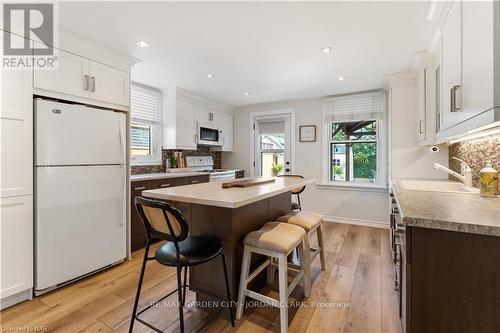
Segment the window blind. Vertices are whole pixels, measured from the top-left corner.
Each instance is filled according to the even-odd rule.
[[[359,120],[382,119],[384,114],[385,96],[384,92],[377,92],[371,93],[349,95],[329,98],[324,101],[325,105],[325,122],[340,121]]]
[[[153,123],[157,123],[161,121],[161,94],[159,90],[145,86],[136,84],[132,84],[131,89],[131,117],[132,121],[141,122]]]

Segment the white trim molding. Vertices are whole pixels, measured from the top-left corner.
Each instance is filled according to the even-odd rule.
[[[385,229],[389,229],[389,222],[371,220],[367,220],[352,218],[343,217],[329,216],[324,216],[322,221],[329,222],[356,225],[370,227]]]

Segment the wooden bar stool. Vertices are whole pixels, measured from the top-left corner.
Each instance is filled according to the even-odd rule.
[[[306,246],[306,253],[312,253],[312,257],[310,261],[314,261],[318,255],[320,255],[321,269],[325,271],[325,262],[323,241],[322,224],[322,216],[316,213],[307,211],[302,211],[298,212],[292,212],[288,214],[277,219],[278,222],[283,222],[297,226],[303,228],[307,234],[305,242]],[[315,232],[317,236],[318,246],[317,248],[311,248],[309,244],[310,238]],[[274,272],[271,272],[272,277],[273,276]]]
[[[225,257],[222,252],[223,247],[220,241],[210,236],[190,236],[187,222],[181,212],[173,206],[167,203],[148,199],[139,196],[134,199],[135,205],[141,219],[145,226],[147,233],[147,241],[129,328],[129,333],[133,332],[134,320],[138,321],[157,332],[163,331],[142,319],[140,315],[153,306],[176,292],[178,296],[180,329],[181,333],[184,332],[183,308],[186,301],[186,288],[195,291],[197,289],[187,284],[187,267],[203,264],[220,256],[221,260],[221,268],[224,272],[226,295],[225,299],[204,290],[202,292],[224,301],[228,304],[229,320],[234,328],[234,322],[232,308],[230,304],[231,300]],[[137,312],[138,305],[147,261],[155,260],[161,264],[177,268],[177,288],[157,301]],[[156,251],[155,256],[149,257],[149,249],[154,238],[166,241]],[[209,319],[212,319],[224,308],[222,308]],[[184,269],[183,280],[182,277],[182,269]]]
[[[288,223],[270,222],[259,229],[246,235],[244,239],[244,250],[240,281],[236,319],[241,319],[245,304],[245,297],[247,296],[274,306],[280,308],[280,329],[282,333],[286,333],[288,326],[288,297],[300,280],[303,279],[305,296],[309,298],[310,294],[311,277],[310,274],[310,256],[306,254],[306,234],[303,228]],[[279,300],[264,295],[247,289],[248,283],[253,280],[256,276],[270,265],[271,265],[274,259],[278,260],[279,282]],[[299,251],[300,263],[299,269],[291,269],[297,273],[289,285],[288,283],[288,270],[287,257],[297,246]],[[268,257],[256,270],[249,274],[252,253],[260,254]]]

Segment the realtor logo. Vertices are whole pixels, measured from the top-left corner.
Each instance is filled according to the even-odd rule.
[[[56,59],[55,52],[56,32],[54,28],[56,19],[54,3],[3,3],[4,20],[3,25],[3,50],[2,65],[4,68],[21,69],[28,69],[32,68],[41,69],[55,69]]]

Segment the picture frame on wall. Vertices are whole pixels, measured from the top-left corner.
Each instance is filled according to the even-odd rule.
[[[299,141],[302,142],[316,142],[316,125],[301,125],[303,126],[299,126]]]

